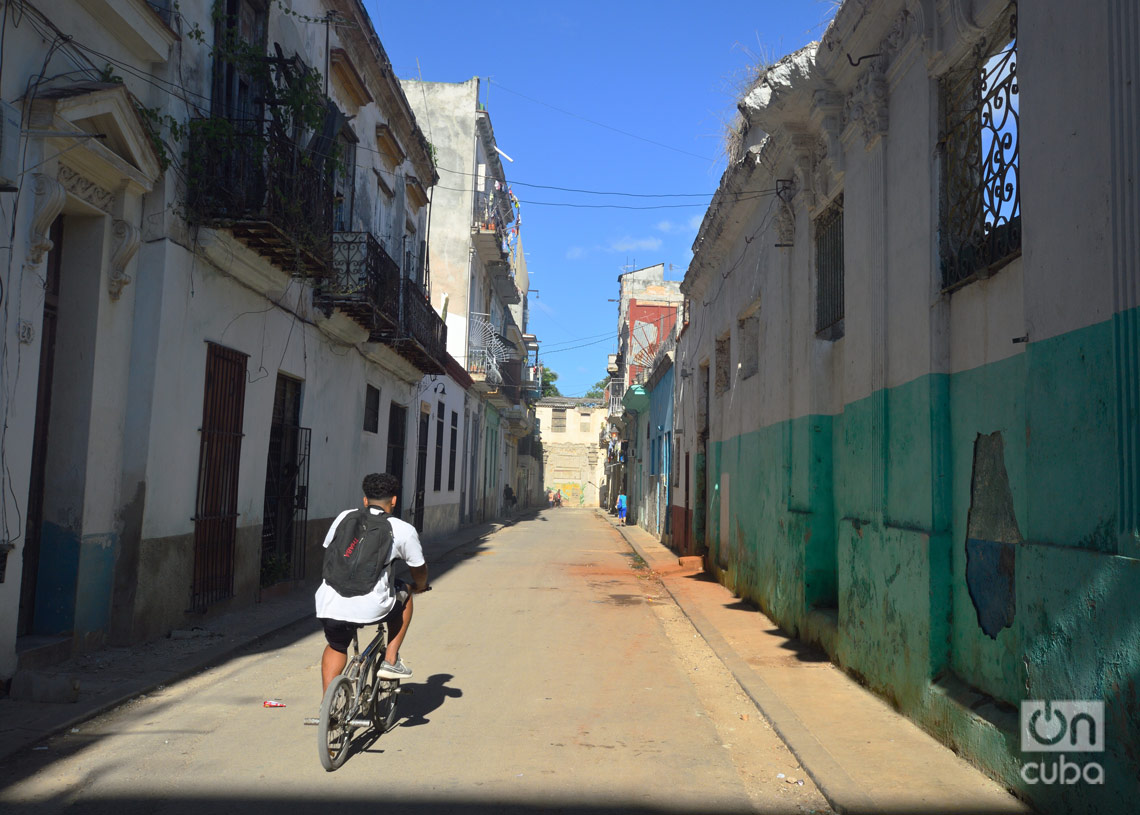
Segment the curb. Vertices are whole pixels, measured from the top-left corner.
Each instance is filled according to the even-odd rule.
[[[662,586],[733,677],[797,759],[833,809],[841,815],[877,812],[877,807],[796,714],[732,648],[696,608],[685,605],[665,580],[659,580]],[[647,561],[646,552],[621,526],[610,522],[637,554]]]

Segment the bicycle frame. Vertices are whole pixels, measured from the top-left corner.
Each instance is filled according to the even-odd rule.
[[[379,622],[377,633],[361,653],[359,646],[358,631],[354,631],[352,645],[353,655],[342,672],[353,683],[354,695],[351,718],[357,718],[362,711],[370,711],[376,700],[382,682],[389,681],[377,678],[371,688],[361,687],[361,678],[369,676],[373,666],[382,655],[382,651],[387,647],[388,635],[386,622]],[[366,691],[370,695],[367,700],[362,698]]]

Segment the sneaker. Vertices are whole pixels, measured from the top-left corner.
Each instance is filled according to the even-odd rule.
[[[385,679],[396,680],[411,678],[413,671],[403,662],[402,657],[398,657],[395,666],[386,660],[382,661],[377,671],[378,676]]]

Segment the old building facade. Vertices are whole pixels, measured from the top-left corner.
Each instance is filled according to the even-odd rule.
[[[739,594],[753,599],[783,628],[822,645],[832,658],[976,764],[1041,807],[1083,812],[1124,811],[1135,794],[1140,646],[1131,599],[1137,592],[1140,439],[1137,340],[1140,281],[1135,176],[1140,142],[1129,96],[1140,78],[1130,50],[1140,25],[1130,3],[1010,3],[1006,0],[847,0],[821,40],[771,66],[741,102],[741,139],[700,230],[683,287],[690,313],[677,350],[675,439],[692,499],[672,498],[688,528],[687,550],[705,552],[710,569]],[[1076,788],[1036,783],[1023,772],[1034,756],[1020,753],[1018,707],[1025,699],[1103,699],[1106,711],[1101,755],[1105,784]]]
[[[430,135],[443,182],[433,193],[431,257],[434,278],[446,303],[443,313],[447,322],[449,353],[462,363],[474,383],[466,410],[471,424],[470,489],[463,510],[465,520],[493,519],[502,509],[504,487],[510,483],[517,496],[533,496],[540,487],[534,445],[527,441],[534,433],[533,401],[540,391],[537,363],[538,341],[527,331],[529,278],[522,243],[519,207],[506,179],[489,114],[480,100],[480,81],[476,78],[463,83],[442,83],[404,80],[413,109]]]
[[[599,506],[605,487],[605,453],[608,410],[599,398],[550,396],[539,399],[535,406],[536,418],[542,444],[545,490],[562,493],[563,507]]]
[[[2,336],[11,365],[4,374],[5,542],[0,553],[0,680],[12,676],[25,650],[49,659],[110,642],[131,643],[320,579],[320,540],[335,514],[359,502],[361,475],[387,469],[403,479],[397,511],[429,537],[448,533],[472,516],[462,508],[483,484],[484,450],[507,467],[506,436],[485,445],[482,420],[472,409],[473,375],[448,352],[446,292],[431,276],[429,197],[438,177],[430,144],[360,0],[158,2],[21,3],[20,36],[7,39],[1,95],[10,135],[19,140],[18,166],[5,170],[5,227],[15,236],[3,291],[8,300]],[[504,407],[504,430],[527,422]]]

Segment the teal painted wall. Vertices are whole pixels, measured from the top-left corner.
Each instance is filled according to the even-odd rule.
[[[1113,320],[1026,346],[1024,354],[954,375],[928,375],[846,405],[841,415],[798,418],[709,444],[710,492],[705,513],[711,559],[726,586],[753,600],[788,632],[801,633],[812,608],[838,607],[833,659],[996,776],[1045,808],[1062,806],[1075,812],[1124,811],[1140,792],[1135,769],[1140,759],[1140,561],[1119,555],[1135,535],[1119,523],[1120,506],[1135,506],[1135,496],[1122,496],[1120,429],[1137,418],[1120,414],[1118,390],[1129,385],[1117,374]],[[1105,699],[1108,719],[1104,785],[1073,790],[1025,785],[1018,774],[1017,707],[1022,699]],[[993,715],[982,716],[944,690],[961,685],[978,694]],[[978,555],[990,550],[1013,554],[997,567]],[[996,611],[1000,624],[990,637],[981,623]],[[969,536],[983,549],[966,550]]]

